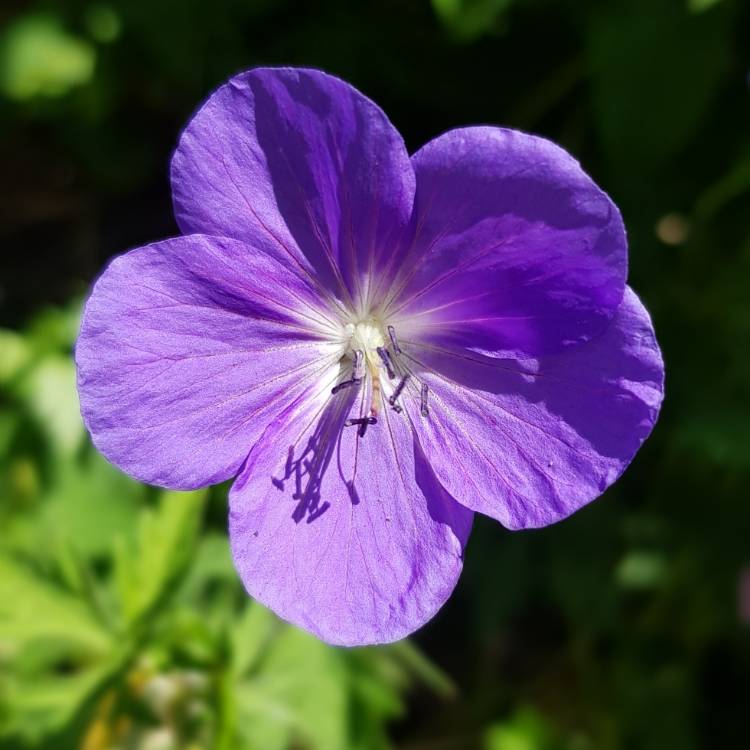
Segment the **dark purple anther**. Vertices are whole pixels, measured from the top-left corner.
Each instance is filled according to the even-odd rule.
[[[376,350],[382,361],[386,369],[389,379],[393,379],[395,377],[395,373],[392,365],[390,356],[387,350],[383,347],[377,347]]]
[[[360,425],[364,423],[369,424],[377,424],[377,418],[372,416],[357,418],[350,418],[345,421],[344,426],[351,426]]]
[[[421,401],[420,406],[421,416],[425,417],[429,416],[429,411],[427,402],[428,394],[429,389],[427,385],[423,383],[421,390]]]
[[[356,378],[351,378],[350,380],[344,381],[338,384],[332,388],[331,393],[334,394],[351,386],[359,384],[360,380]]]
[[[395,354],[401,354],[401,349],[398,343],[396,336],[395,328],[390,324],[387,329]]]
[[[345,426],[353,426],[358,425],[359,427],[358,433],[359,437],[363,437],[367,429],[368,425],[372,425],[377,423],[377,418],[372,416],[359,418],[350,418],[345,421]]]
[[[410,376],[409,374],[406,374],[401,380],[396,387],[392,395],[388,399],[390,405],[394,407],[396,401],[402,392]]]

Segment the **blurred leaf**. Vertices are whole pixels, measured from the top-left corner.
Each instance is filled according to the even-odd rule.
[[[93,652],[105,652],[111,645],[111,636],[94,618],[91,611],[82,601],[38,577],[26,568],[4,555],[0,555],[0,642],[4,642],[7,648],[17,651],[36,640],[56,640],[77,644]]]
[[[662,553],[645,550],[637,550],[629,553],[619,562],[615,573],[615,577],[619,585],[628,589],[649,589],[658,585],[663,579],[666,569],[666,562]]]
[[[460,39],[467,41],[472,40],[486,32],[492,31],[497,25],[498,21],[514,2],[514,0],[432,0],[433,7],[437,15],[444,25]]]
[[[723,209],[725,205],[741,196],[750,190],[750,153],[746,153],[735,160],[729,172],[716,182],[706,188],[697,200],[696,213],[704,220],[711,219]]]
[[[121,32],[121,19],[117,12],[112,6],[103,4],[95,4],[88,8],[85,15],[85,20],[90,34],[97,41],[104,44],[112,43],[118,38]]]
[[[55,450],[62,456],[69,457],[79,448],[85,433],[81,419],[76,386],[76,375],[74,365],[70,358],[62,355],[51,355],[42,359],[27,373],[18,387],[18,395],[27,401],[30,412],[35,416],[39,424],[47,433]]]
[[[293,628],[284,628],[266,650],[260,670],[253,679],[241,681],[236,685],[237,717],[237,730],[243,741],[253,748],[285,748],[294,737],[304,746],[316,750],[347,750],[347,695],[344,665],[337,652],[306,633]]]
[[[696,13],[700,13],[708,10],[723,0],[687,0],[687,4],[690,11]]]
[[[91,449],[82,457],[76,457],[61,463],[55,482],[43,504],[38,523],[47,528],[50,537],[68,541],[77,550],[85,556],[100,556],[110,551],[116,536],[132,539],[135,532],[137,514],[147,489],[112,466],[95,450]]]
[[[431,689],[435,694],[447,699],[456,696],[456,687],[449,677],[424,655],[417,646],[406,639],[390,646],[389,651],[396,656],[402,665],[420,682]]]
[[[8,27],[0,41],[0,90],[11,99],[24,100],[36,97],[57,97],[65,95],[73,88],[89,81],[93,76],[95,61],[95,51],[89,43],[67,32],[57,17],[45,14],[23,16]]]
[[[488,729],[485,739],[484,750],[547,750],[553,746],[553,736],[549,725],[545,718],[534,709],[522,708],[512,718],[504,722],[495,724]]]
[[[22,564],[4,556],[0,556],[0,663],[7,662],[7,669],[0,670],[0,693],[3,699],[3,709],[0,713],[0,746],[5,746],[4,738],[21,737],[33,744],[42,738],[64,730],[96,695],[127,658],[127,652],[94,617],[92,611],[83,600],[51,581],[43,579]]]
[[[194,557],[206,495],[205,489],[193,492],[162,491],[158,510],[143,510],[139,520],[136,544],[128,544],[123,540],[119,540],[116,559],[116,575],[124,616],[127,622],[134,623],[158,607],[162,600],[171,593],[179,580],[183,576]]]
[[[0,719],[0,746],[5,747],[4,738],[19,736],[25,740],[23,745],[36,747],[40,739],[61,732],[74,721],[77,713],[95,696],[110,677],[114,668],[112,664],[103,664],[71,675],[61,675],[6,685],[4,700],[7,720]],[[63,747],[53,742],[51,747]]]
[[[79,299],[75,299],[63,307],[46,307],[36,314],[25,332],[26,337],[29,343],[38,354],[62,353],[70,354],[79,329],[82,304]]]
[[[276,617],[268,610],[255,601],[246,603],[231,632],[232,658],[232,671],[239,678],[246,674],[255,667],[259,659],[265,651],[271,637],[279,630],[280,624]]]
[[[0,329],[0,385],[4,385],[17,375],[28,363],[31,357],[31,353],[30,348],[22,335],[15,332]]]
[[[718,93],[720,81],[730,62],[730,16],[724,12],[697,17],[689,14],[680,0],[667,0],[657,3],[646,0],[619,1],[598,6],[587,35],[597,127],[613,166],[627,174],[634,171],[652,174],[690,142],[708,113]]]

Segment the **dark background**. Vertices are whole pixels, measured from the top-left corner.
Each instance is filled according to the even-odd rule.
[[[750,696],[750,177],[750,6],[738,0],[406,0],[302,2],[279,0],[63,0],[33,3],[5,2],[0,10],[0,615],[0,747],[102,750],[361,748],[525,750],[683,750],[745,747]],[[603,498],[556,527],[516,534],[478,516],[458,590],[437,618],[408,642],[387,648],[343,651],[323,646],[245,602],[225,551],[226,487],[181,498],[134,484],[109,467],[89,448],[78,417],[70,352],[86,287],[112,254],[176,233],[166,170],[179,130],[199,102],[231,73],[260,64],[317,66],[349,81],[383,107],[412,150],[446,129],[476,123],[501,124],[545,135],[567,148],[621,208],[630,237],[630,281],[652,314],[667,367],[666,401],[656,430],[625,475]]]

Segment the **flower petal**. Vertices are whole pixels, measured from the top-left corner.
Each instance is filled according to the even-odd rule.
[[[345,302],[366,296],[370,273],[388,261],[412,212],[415,174],[402,139],[379,108],[350,85],[322,72],[304,69],[256,69],[238,75],[215,91],[185,128],[172,161],[172,185],[176,217],[183,232],[201,232],[243,239],[262,231],[273,239],[273,252],[305,273],[310,273]]]
[[[436,475],[448,491],[465,506],[498,519],[508,528],[542,527],[562,519],[600,495],[622,473],[655,424],[663,397],[663,363],[649,316],[629,287],[611,325],[603,335],[580,347],[536,361],[501,360],[409,341],[403,356],[429,389],[429,418],[420,418],[415,401],[403,400],[418,433],[419,439]]]
[[[317,307],[312,289],[263,252],[260,239],[254,249],[236,241],[195,235],[172,239],[139,248],[115,259],[97,282],[86,305],[76,349],[82,415],[97,447],[110,461],[140,481],[186,490],[233,477],[269,421],[304,389],[319,380],[323,369],[332,367],[338,353],[336,345],[322,343],[321,338],[334,328]]]
[[[455,502],[441,487],[413,439],[408,421],[388,412],[360,438],[357,426],[341,427],[347,416],[358,416],[362,400],[352,389],[331,398],[328,405],[304,400],[277,419],[256,446],[230,493],[230,536],[235,564],[249,594],[289,621],[331,643],[350,646],[396,641],[426,623],[440,608],[454,588],[462,566],[462,552],[470,530],[472,513]]]
[[[421,335],[436,344],[459,346],[490,356],[518,355],[535,357],[586,341],[604,329],[622,299],[627,270],[626,239],[620,215],[612,201],[596,186],[569,154],[549,141],[519,132],[491,127],[474,127],[448,132],[426,145],[412,157],[418,181],[415,209],[416,237],[402,277],[392,291],[391,313],[408,319],[400,325],[423,329]]]

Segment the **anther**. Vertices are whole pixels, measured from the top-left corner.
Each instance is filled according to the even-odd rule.
[[[395,374],[388,351],[383,347],[377,347],[376,350],[382,361],[386,369],[389,379],[393,379],[395,376]]]
[[[358,433],[359,437],[363,437],[365,435],[368,425],[372,425],[377,423],[377,418],[370,416],[369,417],[357,418],[350,418],[345,421],[345,426],[353,426],[358,425],[359,427]]]
[[[377,424],[377,418],[370,416],[366,417],[358,418],[350,418],[345,421],[344,426],[352,426],[366,424]]]
[[[427,384],[423,384],[421,390],[420,410],[423,417],[429,416],[429,411],[427,402],[429,390]]]
[[[396,401],[402,392],[411,375],[407,374],[402,377],[402,378],[396,387],[391,395],[388,400],[390,405],[394,407]]]
[[[388,324],[387,329],[392,344],[395,354],[400,354],[402,350],[401,349],[398,343],[394,326]]]
[[[362,365],[364,357],[361,350],[355,350],[354,355],[355,355],[352,376],[349,380],[341,382],[332,388],[331,393],[335,394],[360,382],[364,374]]]
[[[331,393],[335,394],[345,389],[355,385],[359,384],[359,379],[355,378],[351,378],[350,380],[344,381],[338,384],[332,388]]]

